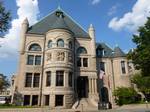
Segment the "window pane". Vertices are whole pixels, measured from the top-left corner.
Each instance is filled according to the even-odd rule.
[[[50,95],[45,95],[45,106],[49,106],[49,103]]]
[[[88,58],[83,58],[83,67],[88,67]]]
[[[102,57],[103,55],[104,50],[99,48],[97,50],[97,55],[98,57]]]
[[[77,50],[77,53],[78,55],[83,54],[87,54],[87,50],[83,47],[79,47]]]
[[[69,48],[72,49],[72,42],[69,42]]]
[[[64,74],[63,76],[64,72],[65,71],[57,71],[56,74],[56,86],[63,86],[64,84]]]
[[[125,66],[125,61],[121,61],[121,65],[122,73],[125,74],[126,73]]]
[[[27,65],[33,65],[34,57],[33,55],[28,55],[27,61]]]
[[[60,38],[57,42],[57,46],[60,47],[64,47],[64,41],[61,39]]]
[[[32,44],[29,48],[29,51],[41,51],[41,49],[40,45],[36,44]]]
[[[32,83],[32,73],[26,73],[26,76],[25,87],[31,87]]]
[[[69,72],[69,86],[72,87],[72,72]]]
[[[29,105],[30,105],[30,95],[24,95],[24,106]]]
[[[40,74],[39,73],[35,73],[34,76],[33,88],[34,87],[39,87],[40,78]]]
[[[32,105],[38,105],[38,95],[33,95],[32,98]]]
[[[52,47],[52,43],[51,39],[48,43],[48,48],[51,48]]]
[[[55,100],[55,106],[63,106],[63,97],[65,96],[61,95],[56,95]]]
[[[41,65],[41,56],[35,56],[35,65]]]
[[[50,86],[51,84],[51,72],[50,71],[46,73],[47,75],[46,82],[46,86]]]
[[[80,67],[81,67],[81,58],[77,58],[77,66]]]

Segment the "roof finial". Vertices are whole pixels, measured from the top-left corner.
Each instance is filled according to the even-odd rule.
[[[115,47],[119,47],[119,45],[117,44],[115,44]]]
[[[59,4],[57,9],[60,10],[61,10],[60,4]]]

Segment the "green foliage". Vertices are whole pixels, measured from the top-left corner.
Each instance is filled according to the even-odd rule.
[[[1,92],[4,88],[5,89],[10,85],[8,80],[7,77],[2,74],[0,74],[0,90]]]
[[[150,94],[150,77],[148,76],[143,77],[141,74],[137,74],[133,75],[133,77],[131,79],[132,83],[135,83],[141,92],[146,94]]]
[[[136,103],[135,97],[137,96],[137,92],[132,88],[123,87],[119,87],[115,90],[114,91],[114,95],[116,98],[115,99],[115,103],[116,101],[117,105],[121,105],[126,104]]]
[[[136,49],[132,52],[129,53],[128,56],[131,60],[132,59],[134,64],[137,69],[140,69],[143,76],[150,76],[150,68],[149,70],[150,66],[150,18],[149,16],[147,23],[143,26],[138,29],[139,34],[137,35],[133,35],[133,42],[137,45]]]
[[[0,34],[7,31],[10,25],[9,26],[10,19],[11,21],[10,12],[8,11],[6,11],[5,7],[4,7],[2,2],[0,0]]]

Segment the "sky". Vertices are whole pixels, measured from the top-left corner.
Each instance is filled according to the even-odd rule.
[[[6,38],[0,38],[0,73],[10,77],[17,72],[19,56],[19,52],[20,27],[23,20],[27,17],[29,21],[30,26],[34,24],[47,15],[58,8],[58,6],[75,20],[79,24],[87,31],[90,25],[93,24],[96,32],[96,41],[105,43],[113,49],[115,46],[119,46],[124,52],[128,52],[131,49],[135,47],[135,45],[132,41],[132,35],[137,34],[137,30],[139,26],[141,26],[145,24],[148,16],[150,16],[150,0],[2,0],[6,9],[11,11],[12,20],[10,29],[6,33],[4,36]]]

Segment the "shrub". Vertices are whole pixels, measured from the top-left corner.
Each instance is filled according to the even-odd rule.
[[[136,98],[138,94],[137,93],[133,88],[127,87],[119,87],[115,90],[114,91],[115,101],[117,104],[118,105],[128,104],[135,103],[137,102]]]

